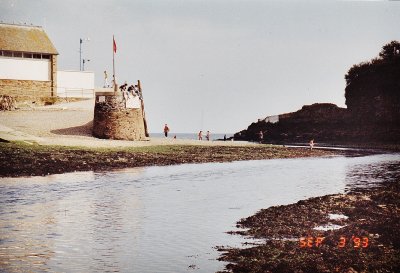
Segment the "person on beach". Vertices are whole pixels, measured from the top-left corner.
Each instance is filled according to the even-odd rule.
[[[264,136],[262,131],[260,129],[259,136],[259,143],[261,144],[263,140]]]
[[[165,124],[164,129],[164,133],[165,137],[168,137],[168,133],[170,130],[167,124]]]
[[[103,87],[106,88],[108,88],[109,87],[108,76],[106,71],[104,71],[104,83]]]
[[[311,139],[309,143],[310,149],[311,150],[313,150],[314,144],[314,139]]]
[[[202,131],[199,131],[198,136],[198,140],[202,140]]]
[[[207,131],[206,136],[206,140],[209,141],[210,139],[210,133],[211,132]]]
[[[224,141],[226,141],[227,140],[226,133],[224,136]]]

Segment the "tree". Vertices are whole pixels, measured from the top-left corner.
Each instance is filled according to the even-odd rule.
[[[383,46],[381,51],[379,54],[379,55],[382,59],[389,60],[390,60],[396,57],[400,57],[400,42],[394,40],[387,44]]]

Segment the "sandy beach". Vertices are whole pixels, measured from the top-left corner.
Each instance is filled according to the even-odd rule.
[[[162,138],[150,138],[146,141],[105,140],[96,138],[92,136],[92,132],[94,109],[94,99],[90,99],[77,102],[63,103],[50,106],[32,107],[25,107],[19,110],[15,111],[0,112],[0,138],[12,141],[14,140],[19,141],[35,142],[42,145],[51,145],[112,148],[113,147],[135,147],[161,145],[195,145],[218,146],[256,146],[257,144],[241,141],[232,142],[214,141],[201,141],[184,139]]]
[[[60,104],[56,105],[21,109],[16,111],[0,113],[0,139],[5,140],[0,145],[1,164],[0,169],[1,176],[19,176],[42,175],[79,171],[103,171],[122,168],[190,163],[219,162],[225,162],[241,160],[255,160],[277,158],[287,158],[317,156],[330,156],[340,152],[315,150],[311,151],[304,148],[292,148],[239,141],[205,141],[165,138],[150,138],[146,141],[130,141],[98,139],[91,135],[94,104],[94,100],[85,100],[77,102]]]

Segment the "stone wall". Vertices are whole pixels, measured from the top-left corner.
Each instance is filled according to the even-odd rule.
[[[7,95],[15,97],[19,99],[36,99],[42,97],[47,97],[52,96],[53,92],[52,91],[52,81],[38,81],[24,80],[20,80],[0,79],[0,95]]]
[[[94,112],[93,133],[94,136],[99,138],[106,139],[129,140],[146,140],[145,134],[144,121],[141,107],[138,109],[126,109],[121,93],[114,94],[112,91],[111,94],[103,93],[96,93],[96,99]]]

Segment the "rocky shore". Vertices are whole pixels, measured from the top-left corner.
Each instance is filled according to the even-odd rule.
[[[171,145],[136,147],[102,148],[92,148],[74,147],[28,144],[21,142],[16,142],[4,143],[0,143],[0,177],[39,176],[69,172],[82,171],[106,171],[115,169],[148,166],[193,163],[218,162],[226,162],[242,160],[255,160],[279,158],[287,158],[325,156],[332,156],[342,152],[336,151],[312,150],[301,148],[288,148],[280,146],[263,145],[241,146],[222,146],[217,145],[209,146],[175,145]]]
[[[262,210],[253,216],[241,220],[237,226],[248,230],[231,233],[264,240],[264,243],[243,249],[218,247],[223,253],[220,260],[229,262],[224,272],[318,272],[400,272],[400,196],[400,174],[394,179],[376,187],[365,189],[354,189],[345,194],[328,195],[298,202],[290,205],[272,207]],[[393,165],[387,167],[400,169]]]
[[[347,107],[343,108],[331,103],[315,103],[311,105],[305,105],[297,111],[264,118],[250,124],[247,129],[237,132],[234,136],[234,140],[254,140],[259,141],[261,135],[263,142],[284,144],[289,143],[308,142],[312,139],[319,142],[353,145],[368,145],[372,143],[376,146],[385,145],[399,145],[400,133],[400,95],[399,91],[400,81],[400,52],[396,49],[400,48],[400,42],[393,41],[383,46],[379,56],[368,61],[353,65],[346,74],[345,102]]]

